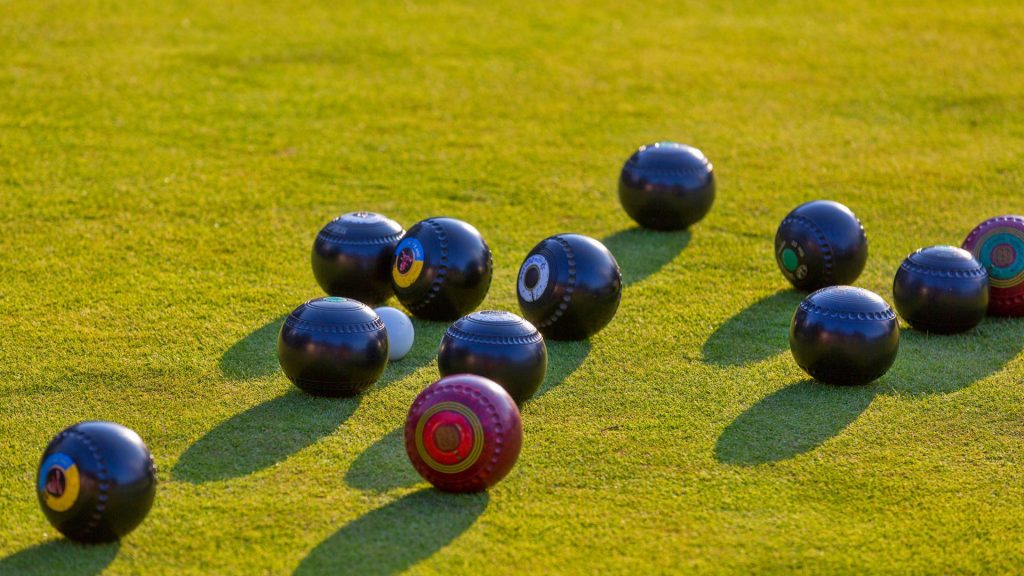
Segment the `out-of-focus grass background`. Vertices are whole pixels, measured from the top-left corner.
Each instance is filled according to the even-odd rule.
[[[0,573],[282,573],[741,572],[1015,572],[1024,569],[1024,323],[989,319],[967,335],[939,338],[905,330],[900,358],[887,376],[867,388],[832,388],[809,382],[787,353],[786,329],[799,295],[789,292],[772,259],[772,235],[781,217],[798,202],[821,197],[845,202],[863,219],[871,242],[871,258],[859,284],[891,298],[891,278],[904,255],[923,245],[958,242],[982,218],[1023,209],[1024,7],[1019,3],[847,1],[382,3],[256,2],[70,2],[2,0],[0,4]],[[530,246],[551,233],[573,231],[603,239],[620,260],[627,284],[617,320],[588,343],[550,345],[551,370],[542,394],[523,407],[526,444],[515,472],[485,495],[455,497],[429,490],[406,462],[398,430],[412,397],[436,376],[433,354],[444,325],[419,322],[417,348],[359,400],[322,400],[298,394],[278,370],[273,346],[283,313],[319,293],[307,261],[314,234],[331,216],[357,209],[381,211],[409,226],[423,217],[449,214],[477,225],[495,252],[494,284],[484,307],[516,310],[514,277]],[[156,455],[162,483],[150,518],[118,546],[82,549],[59,540],[37,508],[32,487],[39,455],[52,434],[82,419],[113,419],[139,431]],[[618,168],[636,146],[664,138],[697,145],[714,161],[720,192],[712,213],[687,234],[638,231],[617,204]]]

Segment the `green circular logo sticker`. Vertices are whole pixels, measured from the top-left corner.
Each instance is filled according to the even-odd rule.
[[[329,302],[346,302],[347,300],[346,298],[342,297],[325,297],[322,301]]]
[[[796,253],[791,248],[785,248],[782,253],[782,262],[785,269],[791,272],[795,271],[798,265],[798,258]]]

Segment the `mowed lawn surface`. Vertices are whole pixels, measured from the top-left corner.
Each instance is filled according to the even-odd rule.
[[[1021,3],[847,1],[390,3],[238,2],[0,2],[0,573],[413,573],[900,572],[1020,572],[1024,561],[1024,321],[989,319],[964,336],[934,337],[904,329],[899,359],[884,379],[863,388],[834,388],[810,382],[788,354],[787,326],[800,295],[789,291],[771,255],[774,229],[789,209],[806,200],[829,197],[849,205],[865,224],[871,257],[858,284],[891,299],[891,279],[904,256],[920,246],[958,242],[986,216],[1024,211],[1024,62]],[[533,244],[552,233],[579,232],[604,240],[621,264],[626,285],[617,318],[588,343],[549,343],[550,370],[541,394],[522,407],[526,441],[517,468],[487,494],[454,497],[429,489],[407,463],[399,431],[412,398],[436,377],[435,349],[446,325],[418,321],[415,350],[360,399],[317,399],[296,392],[277,367],[275,341],[283,314],[320,292],[310,272],[309,251],[317,230],[333,216],[353,210],[382,211],[407,227],[428,216],[455,216],[477,225],[494,251],[494,282],[483,307],[517,311],[514,283],[519,264]],[[55,432],[84,419],[111,419],[137,430],[155,453],[161,484],[147,521],[118,546],[82,548],[63,542],[38,510],[33,487],[39,455]],[[713,160],[719,187],[712,213],[686,234],[639,231],[618,206],[618,169],[636,146],[663,138],[697,145]]]

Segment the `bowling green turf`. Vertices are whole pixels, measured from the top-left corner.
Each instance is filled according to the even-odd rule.
[[[885,377],[869,387],[835,388],[810,382],[788,354],[786,327],[800,296],[788,289],[771,256],[774,228],[790,207],[815,197],[844,201],[864,220],[871,256],[858,284],[891,299],[891,279],[903,256],[919,246],[959,242],[975,224],[992,215],[1024,211],[1024,53],[1020,2],[854,1],[362,3],[0,0],[0,574],[180,574],[841,573],[1004,573],[1024,570],[1024,321],[989,319],[967,334],[942,338],[904,329],[899,360]],[[405,459],[399,428],[412,398],[437,375],[433,355],[445,325],[418,321],[415,350],[360,399],[316,399],[296,392],[277,367],[274,342],[284,313],[319,294],[307,259],[316,232],[330,217],[351,210],[378,210],[409,226],[427,216],[448,215],[475,223],[494,250],[494,282],[484,307],[517,311],[514,284],[519,263],[534,243],[555,232],[580,232],[603,240],[618,258],[626,281],[621,308],[610,327],[585,343],[549,343],[550,371],[542,393],[524,406],[525,448],[512,475],[484,495],[452,497],[427,488]],[[81,548],[62,541],[37,508],[33,486],[39,454],[56,431],[83,419],[111,419],[137,430],[155,453],[161,483],[155,507],[144,524],[117,546]],[[662,138],[696,144],[713,160],[719,186],[714,210],[688,233],[654,233],[637,229],[618,206],[618,168],[636,146]]]

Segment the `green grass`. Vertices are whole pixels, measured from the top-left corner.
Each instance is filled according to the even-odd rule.
[[[974,224],[991,215],[1024,210],[1024,59],[1020,44],[1024,7],[1015,0],[984,2],[807,1],[484,3],[126,2],[0,1],[0,573],[157,573],[617,573],[700,572],[991,573],[1024,571],[1024,322],[989,320],[967,335],[942,338],[905,331],[896,366],[876,384],[849,390],[809,382],[787,352],[786,327],[798,296],[789,292],[772,259],[772,236],[779,219],[798,202],[821,197],[844,201],[862,218],[871,240],[870,261],[858,284],[891,298],[891,278],[904,255],[925,244],[958,243]],[[397,430],[412,399],[436,374],[433,354],[444,325],[419,322],[416,349],[359,400],[321,400],[297,394],[275,365],[274,337],[283,314],[318,293],[307,257],[316,232],[331,216],[357,209],[381,211],[409,226],[428,215],[450,215],[475,223],[494,251],[494,282],[484,307],[516,310],[514,278],[529,247],[547,235],[571,230],[604,239],[619,258],[627,284],[616,321],[585,344],[550,344],[551,370],[543,394],[523,407],[526,442],[517,468],[486,495],[452,497],[429,490],[406,462]],[[37,508],[32,486],[39,454],[56,431],[83,419],[115,419],[143,435],[158,461],[161,486],[149,519],[118,546],[82,548],[60,541]],[[617,169],[637,145],[663,138],[695,144],[715,162],[720,194],[710,215],[685,235],[637,231],[616,202]]]

